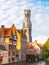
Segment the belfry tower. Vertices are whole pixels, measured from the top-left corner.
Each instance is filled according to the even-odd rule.
[[[31,28],[32,26],[30,20],[31,11],[29,10],[24,10],[24,21],[23,26],[23,30],[26,36],[27,40],[27,42],[31,42],[32,41],[31,32]]]

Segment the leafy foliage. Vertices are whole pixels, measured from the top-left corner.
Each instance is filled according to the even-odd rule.
[[[48,39],[45,43],[44,45],[44,49],[43,56],[45,60],[48,56],[49,52],[49,37]]]
[[[48,40],[45,42],[44,47],[44,51],[49,53],[49,37]]]

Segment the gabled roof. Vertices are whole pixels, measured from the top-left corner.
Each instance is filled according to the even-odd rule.
[[[5,28],[0,28],[0,36],[2,36],[3,34],[2,35],[4,29],[4,37],[5,36],[10,36],[11,35],[11,31],[13,35],[17,30],[19,33],[22,32],[22,28],[21,30],[19,29],[20,30],[16,29],[16,26],[15,28],[14,24],[10,27],[12,28],[7,28],[3,27]]]
[[[23,29],[17,29],[18,32],[21,33],[23,32]]]
[[[43,44],[37,44],[40,48],[41,49],[43,50],[44,49]]]

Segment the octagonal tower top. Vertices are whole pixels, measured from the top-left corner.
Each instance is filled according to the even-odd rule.
[[[30,15],[31,14],[31,10],[24,10],[24,14],[26,14]]]

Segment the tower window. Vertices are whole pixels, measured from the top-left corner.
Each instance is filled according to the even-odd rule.
[[[26,17],[29,17],[29,14],[25,14]]]
[[[25,29],[24,33],[26,33],[28,31]]]

